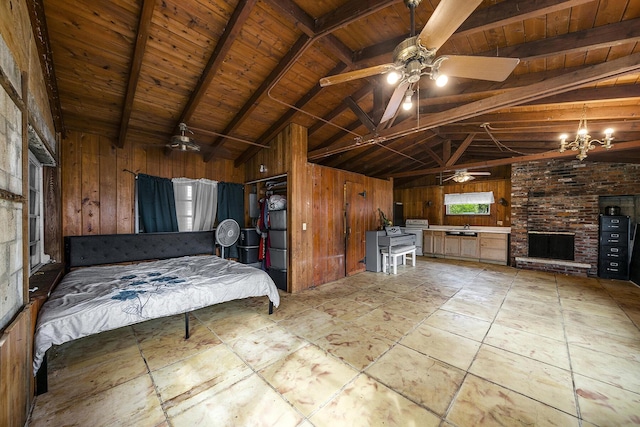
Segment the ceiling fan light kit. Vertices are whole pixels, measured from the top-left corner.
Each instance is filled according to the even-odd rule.
[[[180,123],[179,126],[180,134],[172,136],[170,144],[167,144],[169,148],[180,151],[200,151],[200,146],[194,142],[192,138],[187,135],[187,132],[194,133],[186,127],[188,126],[184,123]]]
[[[437,51],[462,24],[480,4],[482,0],[451,0],[439,2],[433,13],[419,34],[415,36],[415,9],[422,0],[405,0],[405,5],[410,9],[411,28],[410,35],[395,47],[392,54],[393,62],[322,78],[319,83],[323,87],[381,74],[387,74],[387,83],[397,86],[388,103],[379,123],[383,123],[394,117],[400,106],[406,109],[411,109],[408,99],[409,89],[414,89],[423,75],[435,81],[437,86],[441,87],[447,84],[449,77],[457,77],[496,81],[504,81],[519,63],[517,58],[446,55],[436,56]]]

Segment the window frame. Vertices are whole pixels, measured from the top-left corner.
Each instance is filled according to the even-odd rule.
[[[47,261],[44,250],[44,201],[43,192],[44,188],[43,181],[43,166],[33,153],[29,150],[28,159],[29,166],[27,178],[29,190],[28,202],[27,206],[28,212],[28,230],[27,234],[29,250],[29,272],[32,274],[39,270]],[[34,222],[36,226],[36,231],[32,230]]]
[[[446,205],[446,215],[459,216],[487,216],[491,214],[491,204],[471,203],[467,203],[465,204],[458,204]],[[451,207],[455,206],[474,206],[475,211],[467,211],[458,213],[454,212],[451,212]],[[486,206],[486,212],[479,212],[483,206]]]

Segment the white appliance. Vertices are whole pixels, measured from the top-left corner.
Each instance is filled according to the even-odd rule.
[[[428,229],[429,224],[427,219],[407,219],[405,225],[402,229],[403,233],[410,233],[416,235],[416,255],[422,256],[423,254],[422,248],[423,242],[423,230]]]

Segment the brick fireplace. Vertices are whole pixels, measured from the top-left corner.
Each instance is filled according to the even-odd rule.
[[[640,180],[640,165],[613,163],[600,163],[587,161],[569,161],[555,160],[512,164],[511,184],[512,188],[511,205],[511,264],[520,268],[550,271],[567,274],[597,276],[599,217],[599,196],[605,196],[634,194],[638,192],[637,184]],[[574,261],[558,260],[540,260],[529,256],[529,235],[531,231],[541,233],[565,233],[574,235]]]

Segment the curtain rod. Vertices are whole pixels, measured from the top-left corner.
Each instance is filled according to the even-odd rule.
[[[280,175],[272,176],[260,179],[247,182],[243,183],[246,185],[257,183],[279,178],[286,177],[287,175],[286,173]]]

